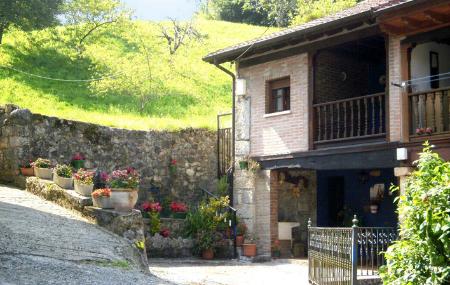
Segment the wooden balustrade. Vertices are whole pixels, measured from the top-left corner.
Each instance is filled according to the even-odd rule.
[[[450,132],[450,97],[450,87],[446,87],[429,91],[412,93],[408,94],[410,115],[410,134],[414,136],[417,135],[427,135],[440,134]]]
[[[385,93],[378,93],[376,94],[356,97],[313,105],[314,125],[314,142],[318,143],[351,139],[360,138],[366,138],[384,136],[386,131],[385,108]]]

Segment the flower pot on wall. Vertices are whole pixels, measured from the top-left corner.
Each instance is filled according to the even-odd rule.
[[[248,161],[239,161],[239,166],[241,170],[247,170],[248,168]]]
[[[115,188],[113,188],[111,192],[111,202],[114,209],[118,211],[131,211],[134,207],[138,199],[138,189]]]
[[[54,182],[59,186],[64,189],[72,189],[73,187],[73,178],[69,178],[58,176],[55,172],[54,177]]]
[[[98,208],[107,209],[112,209],[114,208],[112,204],[111,199],[110,197],[100,196],[102,197],[94,198],[93,196],[93,206]]]
[[[243,235],[239,235],[237,236],[236,237],[236,246],[238,246],[238,247],[243,245],[244,241],[244,237]]]
[[[44,168],[34,167],[34,172],[36,176],[42,179],[50,179],[51,181],[53,173],[53,169],[51,168]]]
[[[23,176],[34,176],[34,169],[30,167],[31,168],[20,168],[20,171]]]
[[[76,192],[81,195],[86,197],[90,197],[92,193],[94,185],[92,184],[90,185],[81,183],[76,180],[75,179],[74,186],[75,192]]]
[[[202,258],[206,260],[212,260],[214,257],[214,253],[213,249],[207,249],[202,251]]]
[[[72,162],[72,166],[76,169],[85,168],[85,160],[73,160]]]
[[[242,247],[243,249],[243,255],[248,257],[252,257],[256,256],[256,244],[246,244],[244,243]]]

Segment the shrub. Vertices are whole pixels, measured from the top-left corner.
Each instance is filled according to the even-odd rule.
[[[450,162],[444,162],[437,154],[432,152],[429,143],[424,143],[425,147],[417,163],[417,168],[407,180],[404,193],[400,195],[398,205],[399,217],[401,221],[400,232],[400,239],[390,246],[385,254],[387,265],[381,269],[381,277],[385,284],[409,284],[413,285],[432,284],[450,284],[450,267],[448,266],[450,257]],[[397,186],[392,190],[398,190]]]
[[[55,169],[56,169],[56,173],[59,177],[70,178],[71,178],[73,173],[72,172],[72,168],[70,166],[63,164],[58,164]]]
[[[42,168],[51,168],[51,161],[47,159],[39,158],[34,162],[32,164],[33,167]]]

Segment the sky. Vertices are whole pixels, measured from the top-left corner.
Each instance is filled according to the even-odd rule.
[[[198,0],[122,0],[127,6],[134,10],[134,14],[138,19],[143,20],[165,20],[169,18],[175,18],[179,20],[186,20],[191,18],[197,9],[198,4]]]

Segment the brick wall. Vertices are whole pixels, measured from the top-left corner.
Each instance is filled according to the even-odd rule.
[[[401,111],[402,113],[401,103],[402,89],[393,85],[389,84],[389,141],[400,141],[402,132],[402,124]],[[401,37],[395,36],[389,36],[388,45],[389,67],[389,82],[401,82]]]
[[[357,58],[346,53],[335,51],[324,50],[318,53],[315,57],[315,71],[314,88],[315,92],[314,97],[314,103],[321,103],[348,98],[360,96],[368,94],[368,65]],[[347,76],[345,81],[342,80],[342,72],[346,72]]]
[[[247,94],[251,97],[250,140],[250,152],[252,156],[260,156],[289,153],[308,150],[308,58],[308,54],[301,54],[295,56],[249,67],[239,69],[239,77],[247,79]],[[290,76],[291,88],[291,109],[289,114],[267,117],[265,117],[265,108],[266,82],[275,79]]]

